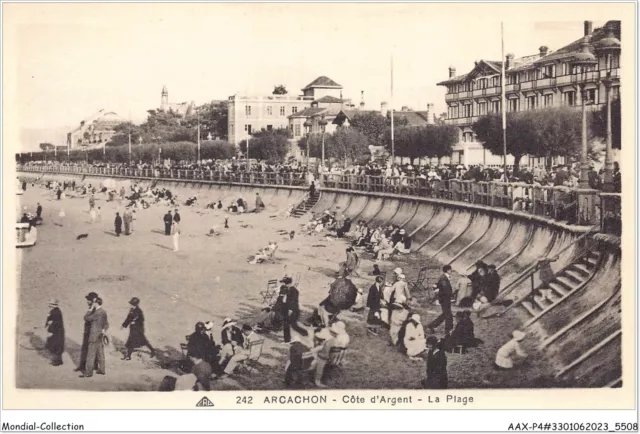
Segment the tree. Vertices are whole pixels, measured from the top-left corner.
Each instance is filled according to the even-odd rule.
[[[611,102],[612,140],[612,148],[621,149],[621,108],[620,99],[616,98]],[[603,140],[606,140],[607,116],[607,108],[605,103],[599,111],[593,113],[593,117],[591,127],[593,134]]]
[[[54,149],[55,146],[53,144],[46,142],[39,144],[40,149],[41,149],[46,152]]]
[[[384,145],[386,138],[386,134],[390,124],[390,119],[385,119],[380,113],[374,112],[364,112],[362,113],[358,113],[353,116],[350,123],[350,127],[359,131],[366,136],[367,140],[372,144],[378,146]]]
[[[334,158],[342,161],[345,166],[351,162],[368,160],[370,154],[369,147],[369,142],[366,136],[361,132],[356,129],[339,127],[334,133],[329,135],[330,137],[328,141],[325,135],[325,156],[329,158]]]
[[[267,161],[271,163],[278,163],[282,162],[289,151],[289,133],[286,127],[274,130],[268,131],[264,129],[253,134],[249,142],[249,158],[253,158]],[[246,152],[246,140],[243,140],[239,145],[242,152]]]
[[[440,158],[446,156],[451,155],[451,149],[458,139],[458,132],[456,126],[442,125],[428,125],[419,127],[401,127],[394,131],[395,137],[396,155],[412,159],[426,157],[435,157]]]
[[[581,112],[565,107],[560,107],[507,114],[507,153],[514,156],[514,171],[519,171],[519,163],[522,156],[527,155],[539,157],[562,156],[579,157],[581,146]],[[480,142],[495,155],[503,155],[502,121],[500,115],[493,114],[479,118],[472,127]]]
[[[284,85],[275,85],[272,93],[275,95],[287,95],[288,93],[288,92]]]

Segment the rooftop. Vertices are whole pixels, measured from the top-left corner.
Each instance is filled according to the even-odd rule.
[[[343,87],[331,79],[325,76],[320,76],[307,85],[303,90],[305,90],[316,87],[325,88],[341,88]]]

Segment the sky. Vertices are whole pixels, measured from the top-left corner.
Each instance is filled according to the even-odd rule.
[[[448,66],[455,66],[459,75],[468,72],[478,59],[499,60],[501,55],[500,36],[500,15],[491,11],[499,6],[492,4],[206,4],[5,4],[3,8],[3,34],[5,54],[12,53],[13,83],[5,74],[4,87],[12,86],[17,126],[24,131],[73,128],[99,110],[113,111],[136,122],[144,121],[147,110],[159,107],[162,85],[168,86],[170,102],[194,101],[199,104],[215,99],[226,99],[235,93],[257,95],[270,94],[275,84],[284,84],[291,94],[299,94],[301,88],[319,76],[325,75],[342,85],[344,97],[359,103],[362,90],[367,108],[379,109],[381,101],[392,101],[396,109],[406,106],[423,111],[431,101],[437,113],[445,112],[444,89],[435,84],[448,78]],[[583,17],[573,13],[550,13],[548,4],[530,13],[510,13],[504,22],[505,52],[520,56],[536,54],[541,44],[555,50],[583,35]],[[390,65],[392,55],[394,67],[394,96],[390,95]],[[594,20],[594,28],[606,22]],[[23,147],[35,147],[30,143],[23,143]]]

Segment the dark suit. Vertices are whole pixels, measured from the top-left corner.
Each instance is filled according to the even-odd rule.
[[[170,213],[166,213],[164,216],[163,220],[165,225],[165,235],[171,235],[171,228],[173,220],[173,218],[171,214]]]
[[[446,389],[448,386],[447,363],[446,355],[443,350],[438,350],[430,349],[427,355],[427,378],[424,387],[428,389]]]
[[[94,366],[97,364],[97,372],[101,374],[105,374],[105,364],[104,345],[102,340],[103,330],[106,331],[109,327],[106,310],[100,308],[87,313],[84,318],[86,322],[90,322],[90,327],[88,337],[88,349],[85,370],[85,376],[89,377],[93,375]]]
[[[453,291],[449,277],[444,273],[439,279],[437,283],[438,293],[437,297],[443,313],[430,323],[428,327],[432,329],[437,328],[444,320],[445,324],[445,333],[450,332],[453,328],[453,317],[451,309],[451,299]]]
[[[377,325],[381,323],[379,318],[381,305],[381,301],[382,293],[378,283],[374,283],[369,289],[366,306],[370,309],[369,310],[367,319],[367,323],[371,325]],[[374,316],[378,312],[378,317]]]
[[[125,328],[129,327],[129,337],[125,345],[128,351],[128,356],[130,356],[133,349],[146,346],[154,353],[154,350],[148,341],[145,335],[144,322],[145,321],[143,311],[138,307],[133,307],[130,311],[121,327]]]
[[[51,335],[47,338],[46,347],[52,354],[52,365],[57,366],[62,364],[62,355],[64,351],[65,343],[65,333],[62,314],[60,309],[58,307],[54,307],[50,312],[46,320],[47,330]]]
[[[173,221],[176,221],[174,222],[180,223],[181,219],[181,217],[179,213],[177,212],[175,212],[173,217]]]
[[[297,330],[298,329],[297,322],[300,313],[299,304],[299,292],[296,288],[292,286],[287,289],[285,286],[281,286],[277,300],[274,306],[274,310],[280,313],[283,321],[284,340],[288,343],[291,339],[291,325]]]

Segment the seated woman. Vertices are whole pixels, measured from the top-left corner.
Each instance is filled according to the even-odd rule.
[[[498,351],[496,355],[495,364],[497,368],[506,370],[514,368],[514,366],[523,362],[527,358],[527,353],[521,348],[519,343],[523,340],[526,335],[523,331],[515,330],[512,334],[513,338],[502,346]]]
[[[237,204],[234,202],[232,202],[227,209],[227,211],[233,213],[237,213],[239,210]]]
[[[416,360],[420,359],[419,355],[423,353],[426,349],[426,344],[424,330],[419,314],[412,314],[407,323],[405,329],[403,343],[407,354],[411,359]]]
[[[273,254],[277,248],[277,242],[273,241],[269,241],[269,245],[265,248],[260,250],[255,256],[253,260],[248,263],[253,264],[261,263],[266,260],[272,258]]]
[[[383,238],[378,246],[373,249],[376,254],[376,261],[387,259],[394,251],[394,247],[391,240],[387,238]]]
[[[406,254],[410,253],[411,249],[412,242],[411,238],[407,235],[405,230],[401,229],[399,232],[402,238],[398,242],[394,244],[394,250],[400,253]]]
[[[186,206],[190,206],[194,205],[197,200],[197,197],[195,196],[191,196],[193,197],[188,198],[185,203]]]
[[[338,228],[337,232],[337,236],[338,238],[342,238],[350,231],[351,227],[351,220],[348,218],[346,218],[343,223],[342,227]]]
[[[453,352],[460,346],[463,353],[469,348],[477,347],[479,345],[483,343],[483,341],[475,338],[474,329],[474,325],[471,319],[471,313],[468,309],[464,311],[460,311],[456,313],[457,324],[450,337],[450,343],[448,347],[449,352]]]

